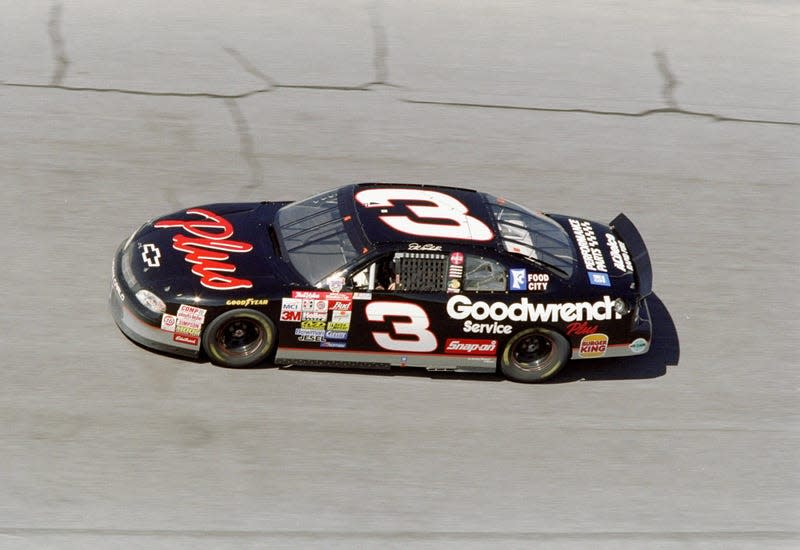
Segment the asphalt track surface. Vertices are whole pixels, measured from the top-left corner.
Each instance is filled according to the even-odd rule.
[[[1,1],[0,9],[0,200],[3,314],[0,318],[0,548],[531,548],[797,548],[800,544],[797,291],[800,111],[797,4],[788,2],[623,2],[548,3],[358,2],[36,2]],[[122,337],[107,312],[110,263],[115,246],[144,220],[181,207],[226,200],[293,199],[353,181],[431,182],[485,189],[542,210],[609,220],[622,210],[637,224],[649,245],[655,273],[656,339],[652,353],[637,359],[574,363],[550,385],[523,385],[494,377],[288,369],[229,370],[149,353]]]

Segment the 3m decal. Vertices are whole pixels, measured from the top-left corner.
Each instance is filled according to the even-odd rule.
[[[150,267],[160,267],[160,263],[161,253],[157,246],[151,243],[147,243],[142,246],[142,251],[141,256],[143,261]]]
[[[624,242],[617,240],[611,233],[606,233],[606,239],[613,265],[621,272],[633,272],[633,266],[628,252]]]
[[[303,312],[299,311],[285,310],[280,312],[280,320],[287,322],[301,322],[303,316]]]
[[[605,261],[596,236],[590,222],[586,221],[582,222],[574,219],[569,219],[569,223],[571,227],[582,258],[585,266],[588,271],[603,272],[607,272]]]
[[[478,321],[489,319],[496,321],[535,322],[546,322],[605,321],[615,318],[620,319],[621,315],[614,312],[612,299],[607,295],[601,300],[593,303],[585,302],[551,303],[547,304],[537,303],[530,303],[526,297],[522,297],[520,301],[509,304],[502,302],[489,303],[482,301],[473,302],[467,295],[455,295],[448,300],[446,308],[447,314],[451,319],[460,320],[470,319]]]
[[[218,290],[230,290],[240,288],[250,288],[254,285],[250,280],[232,277],[226,274],[235,272],[237,266],[227,262],[231,253],[246,253],[253,250],[252,244],[231,240],[233,233],[233,227],[228,221],[212,212],[202,209],[188,209],[185,214],[200,216],[201,220],[163,220],[155,223],[154,228],[180,228],[192,235],[192,237],[182,234],[173,235],[173,248],[186,254],[185,260],[193,265],[191,272],[201,278],[201,284],[207,288]]]
[[[496,355],[497,347],[497,340],[475,339],[451,339],[446,340],[444,352],[450,354],[477,355],[483,355],[492,356]]]
[[[610,287],[611,285],[610,279],[607,273],[597,272],[593,272],[589,271],[588,274],[589,281],[591,285],[598,286]]]
[[[492,230],[480,220],[470,215],[467,207],[454,197],[441,192],[424,189],[390,188],[374,188],[358,192],[355,196],[356,201],[366,208],[377,208],[387,209],[395,206],[395,202],[406,202],[405,206],[414,216],[415,220],[407,215],[382,214],[378,217],[382,222],[399,232],[417,236],[476,241],[490,241],[494,236]],[[424,222],[416,221],[417,219],[428,220]]]
[[[579,356],[583,358],[591,358],[602,357],[606,352],[608,345],[608,336],[601,333],[595,333],[583,337],[580,343],[579,352]]]
[[[381,348],[392,351],[431,352],[437,348],[437,340],[434,334],[429,330],[430,322],[427,313],[418,305],[412,303],[402,302],[374,301],[366,305],[365,312],[367,319],[372,322],[384,322],[387,318],[391,319],[393,333],[373,331],[372,335],[375,341]]]

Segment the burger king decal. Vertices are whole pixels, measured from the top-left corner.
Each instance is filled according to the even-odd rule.
[[[579,355],[582,358],[593,358],[602,357],[606,352],[608,345],[608,336],[601,333],[595,333],[584,336],[580,342]]]

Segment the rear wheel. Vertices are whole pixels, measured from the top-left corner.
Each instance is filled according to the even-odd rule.
[[[224,313],[213,320],[206,328],[203,339],[203,347],[206,353],[213,363],[223,366],[240,368],[254,366],[266,360],[274,346],[276,335],[274,324],[263,314],[257,311],[246,309],[236,309]]]
[[[569,359],[571,350],[568,340],[556,331],[543,328],[534,328],[519,332],[510,339],[504,348],[500,361],[500,368],[504,375],[510,379],[521,382],[541,382],[551,377],[563,367]]]

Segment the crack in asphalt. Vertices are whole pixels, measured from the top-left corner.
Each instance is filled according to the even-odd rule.
[[[245,197],[246,191],[259,188],[263,179],[263,170],[255,152],[254,141],[247,121],[238,104],[235,99],[230,98],[226,98],[225,103],[233,121],[240,141],[240,153],[249,167],[250,175],[250,183],[242,188],[241,195]]]
[[[51,85],[60,85],[64,78],[70,61],[66,53],[64,40],[61,31],[61,23],[63,11],[63,5],[60,3],[56,3],[51,6],[50,15],[48,22],[48,32],[51,44],[55,66],[51,80]]]
[[[662,97],[669,107],[675,109],[680,109],[674,95],[674,91],[680,83],[670,68],[666,52],[659,50],[653,53],[656,60],[656,65],[660,73],[664,79],[664,84],[662,88]]]
[[[223,49],[237,61],[244,70],[260,79],[266,83],[272,88],[274,88],[278,86],[277,82],[257,68],[253,63],[237,50],[235,48],[225,47]]]
[[[558,113],[568,113],[639,118],[659,114],[678,114],[690,116],[708,118],[717,122],[735,122],[757,124],[800,126],[800,122],[759,119],[752,119],[719,115],[714,113],[701,112],[671,107],[650,109],[637,112],[612,111],[578,108],[553,108],[529,106],[522,106],[457,102],[416,100],[402,99],[401,101],[408,103],[470,108],[476,108],[495,109]]]

